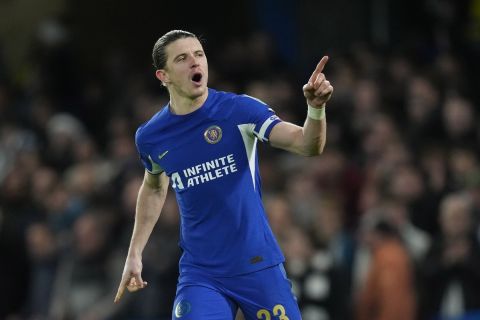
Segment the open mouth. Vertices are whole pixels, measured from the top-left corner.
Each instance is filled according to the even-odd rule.
[[[203,77],[201,73],[195,73],[192,78],[192,81],[198,84],[199,83],[201,82],[202,78]]]

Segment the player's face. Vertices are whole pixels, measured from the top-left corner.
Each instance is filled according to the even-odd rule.
[[[181,95],[194,99],[206,93],[208,78],[208,66],[207,59],[202,46],[198,39],[191,37],[176,40],[166,47],[167,60],[165,70],[164,68],[167,86]]]

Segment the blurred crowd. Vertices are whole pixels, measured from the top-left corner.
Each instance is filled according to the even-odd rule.
[[[324,153],[320,157],[304,158],[264,145],[259,146],[263,196],[268,218],[286,257],[285,265],[305,320],[339,320],[480,319],[480,125],[474,84],[467,78],[468,68],[460,55],[451,50],[438,51],[423,60],[400,51],[382,51],[357,43],[347,52],[332,52],[325,73],[336,90],[327,108],[328,140]],[[28,73],[19,75],[11,72],[0,58],[0,273],[3,277],[0,293],[0,319],[169,319],[174,298],[180,252],[178,246],[179,217],[174,194],[170,189],[163,212],[143,255],[143,277],[150,285],[136,294],[128,294],[117,304],[113,304],[133,226],[137,193],[143,177],[143,168],[136,152],[133,133],[168,101],[168,94],[155,79],[152,67],[133,68],[120,51],[105,60],[98,74],[86,74],[76,59],[66,36],[50,25],[51,30],[40,36],[32,48]],[[301,88],[315,62],[299,68],[279,59],[272,41],[266,34],[255,33],[220,44],[207,41],[205,46],[210,65],[210,86],[217,89],[249,94],[268,103],[283,120],[301,124],[307,114]]]

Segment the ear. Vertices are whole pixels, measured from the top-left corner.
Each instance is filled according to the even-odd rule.
[[[163,86],[167,86],[165,85],[170,82],[168,75],[165,71],[164,69],[158,69],[155,74],[156,78],[161,81]]]

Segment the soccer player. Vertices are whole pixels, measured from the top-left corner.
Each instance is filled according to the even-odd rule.
[[[208,62],[201,43],[193,33],[175,29],[163,35],[155,44],[152,55],[157,77],[168,90],[170,97],[169,103],[138,129],[136,135],[136,145],[145,169],[144,180],[138,195],[135,223],[122,277],[115,300],[119,301],[126,287],[131,293],[148,285],[142,278],[142,253],[163,206],[169,183],[175,191],[181,215],[180,244],[182,254],[179,264],[180,273],[171,319],[220,320],[234,319],[239,307],[248,319],[301,319],[300,312],[283,267],[284,257],[269,226],[262,202],[256,148],[257,141],[266,142],[275,147],[306,156],[321,154],[326,140],[325,105],[332,95],[333,88],[322,72],[328,60],[326,56],[322,58],[303,89],[307,104],[308,114],[303,127],[283,121],[263,102],[249,96],[217,91],[208,87]]]

